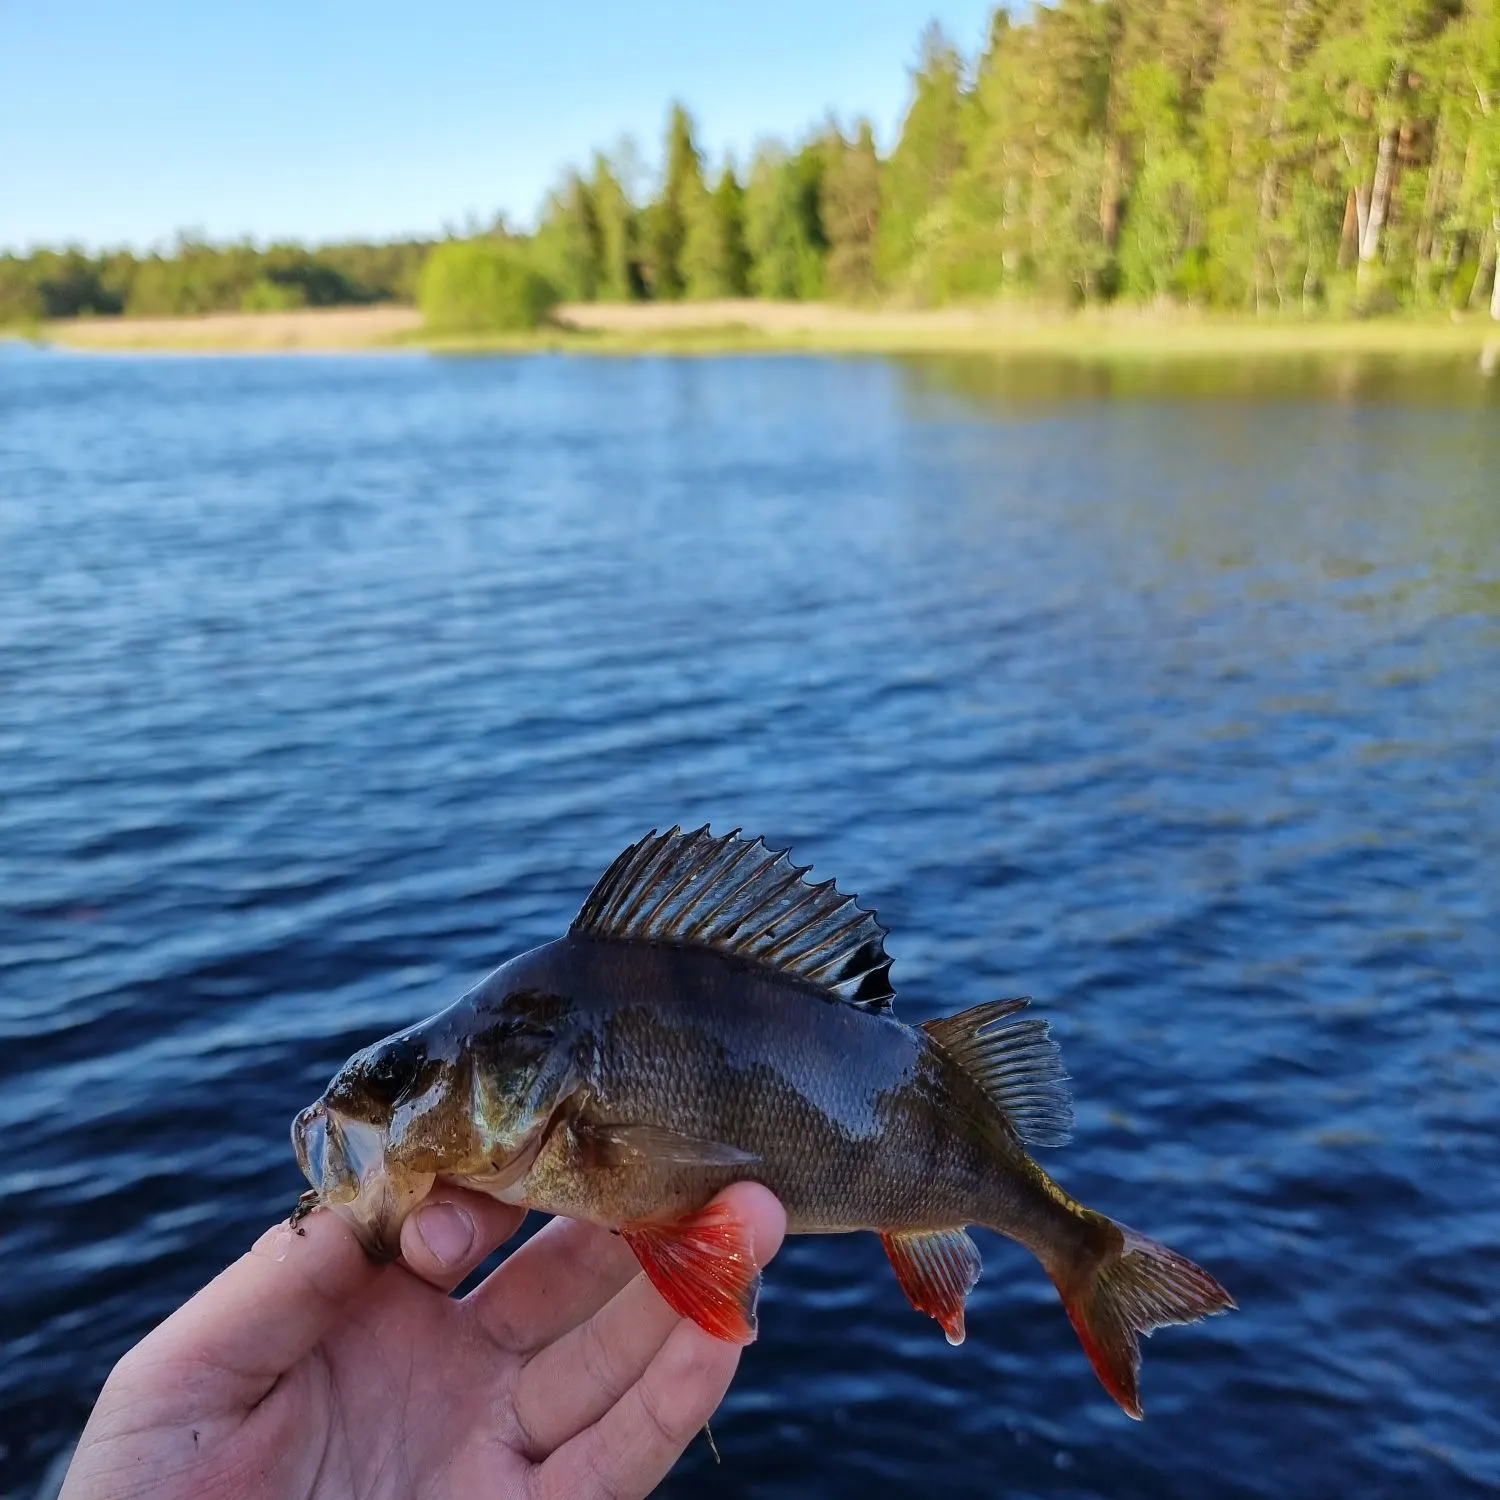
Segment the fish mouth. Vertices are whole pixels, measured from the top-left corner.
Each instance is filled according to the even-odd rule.
[[[386,1134],[381,1128],[343,1115],[320,1100],[300,1113],[292,1125],[292,1141],[299,1166],[316,1193],[319,1206],[329,1207],[353,1228],[367,1254],[378,1261],[393,1261],[399,1253],[400,1231],[406,1217],[428,1193],[436,1177],[430,1173],[414,1172],[389,1159]]]

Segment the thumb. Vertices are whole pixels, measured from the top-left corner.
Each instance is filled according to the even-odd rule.
[[[192,1379],[192,1389],[208,1396],[214,1409],[242,1408],[257,1403],[283,1373],[304,1357],[388,1268],[369,1261],[351,1229],[333,1213],[317,1211],[295,1229],[285,1222],[263,1233],[254,1246],[160,1325],[130,1356],[132,1360],[170,1363],[180,1377],[201,1371],[209,1380]]]

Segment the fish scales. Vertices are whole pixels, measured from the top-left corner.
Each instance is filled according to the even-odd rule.
[[[312,1186],[296,1213],[326,1206],[348,1219],[372,1255],[394,1256],[403,1221],[440,1180],[619,1231],[668,1305],[717,1337],[743,1343],[753,1338],[759,1274],[746,1231],[717,1193],[738,1180],[762,1182],[782,1201],[791,1233],[877,1232],[911,1305],[937,1320],[951,1343],[965,1338],[965,1303],[981,1269],[967,1226],[980,1225],[1025,1245],[1043,1265],[1101,1383],[1129,1415],[1139,1417],[1139,1335],[1234,1307],[1219,1282],[1191,1261],[1070,1198],[1026,1149],[1065,1143],[1072,1115],[1057,1047],[1023,998],[994,1000],[913,1028],[895,1017],[884,928],[853,900],[756,840],[674,829],[639,840],[610,864],[564,937],[508,961],[447,1009],[354,1055],[292,1127],[297,1159]]]
[[[962,1110],[993,1115],[992,1105],[920,1033],[884,1017],[861,1014],[808,986],[702,950],[566,939],[538,951],[522,982],[590,998],[578,1007],[586,1096],[575,1118],[585,1127],[624,1121],[661,1125],[701,1140],[727,1143],[757,1158],[751,1165],[665,1168],[634,1158],[594,1175],[562,1143],[537,1159],[526,1201],[550,1211],[617,1222],[671,1214],[701,1205],[705,1194],[743,1177],[763,1182],[782,1200],[792,1232],[841,1232],[879,1226],[898,1229],[968,1224],[993,1217],[994,1182],[980,1122],[959,1130],[944,1121]],[[987,1123],[995,1133],[1005,1128],[997,1116]]]

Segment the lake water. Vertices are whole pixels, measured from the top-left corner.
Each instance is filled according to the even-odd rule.
[[[695,1443],[667,1492],[824,1497],[909,1493],[1129,1499],[1473,1496],[1500,1488],[1500,753],[1500,384],[1470,364],[994,365],[982,360],[415,358],[111,360],[0,349],[0,1376],[0,1492],[23,1492],[77,1429],[114,1358],[286,1210],[299,1190],[288,1121],[357,1046],[443,1005],[504,957],[558,934],[616,850],[653,825],[739,825],[785,844],[880,910],[907,1020],[1027,992],[1052,1016],[1079,1099],[1076,1141],[1045,1160],[1071,1191],[1212,1267],[1244,1310],[1146,1346],[1144,1426],[1127,1422],[1098,1388],[1045,1278],[1026,1254],[990,1235],[962,1349],[908,1308],[873,1236],[795,1240],[770,1272],[761,1334],[715,1427],[723,1468]]]

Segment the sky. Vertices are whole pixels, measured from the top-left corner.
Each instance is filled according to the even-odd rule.
[[[755,4],[667,4],[652,0],[434,0],[396,5],[384,0],[258,0],[254,5],[181,0],[0,0],[0,246],[166,244],[184,229],[218,240],[390,238],[491,221],[498,211],[526,226],[562,170],[630,133],[649,168],[658,161],[669,101],[681,98],[698,124],[700,146],[716,166],[729,151],[743,164],[761,136],[797,137],[832,112],[845,123],[866,114],[886,145],[900,125],[921,30],[934,17],[970,56],[987,30],[990,0],[761,0]]]

